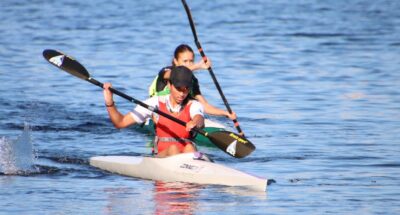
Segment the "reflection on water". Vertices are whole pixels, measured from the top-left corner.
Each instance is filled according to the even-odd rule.
[[[165,214],[183,214],[187,215],[207,212],[219,214],[225,211],[230,211],[234,212],[232,206],[228,209],[223,207],[216,207],[206,206],[204,202],[210,205],[220,205],[225,203],[232,205],[240,205],[244,208],[260,207],[257,202],[267,200],[267,193],[254,191],[240,187],[233,187],[217,185],[203,185],[180,182],[144,181],[146,185],[143,187],[143,180],[139,179],[137,180],[130,178],[127,180],[135,183],[133,186],[125,186],[117,185],[112,188],[107,188],[103,190],[107,195],[107,203],[104,209],[105,214],[135,214],[133,213],[162,215]],[[107,184],[117,182],[113,178],[110,182],[107,179]],[[136,182],[141,184],[140,187],[135,186]],[[118,178],[125,178],[122,176],[115,176]]]
[[[165,182],[157,181],[154,188],[155,214],[159,215],[166,214],[194,214],[196,210],[197,203],[197,199],[199,194],[199,190],[203,189],[201,185],[192,184],[177,182]]]
[[[187,215],[194,214],[198,210],[197,206],[199,198],[200,192],[203,188],[203,185],[198,185],[186,183],[178,182],[145,181],[148,186],[121,186],[120,184],[103,190],[107,195],[107,202],[103,211],[106,214],[155,214],[159,215],[168,214],[183,214]],[[129,182],[135,181],[135,179],[129,178]],[[106,182],[113,184],[114,180]],[[115,176],[119,178],[123,176]]]

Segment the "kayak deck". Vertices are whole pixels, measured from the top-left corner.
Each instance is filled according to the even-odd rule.
[[[253,190],[262,191],[266,191],[267,179],[261,178],[215,163],[209,161],[204,154],[199,160],[197,153],[186,153],[163,158],[132,156],[99,156],[90,158],[90,165],[110,172],[133,177],[151,180],[169,182],[184,182],[202,184],[209,184],[246,187]]]

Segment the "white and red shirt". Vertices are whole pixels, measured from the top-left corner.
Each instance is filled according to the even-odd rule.
[[[159,108],[159,104],[160,102],[165,103],[168,110],[173,113],[177,113],[181,111],[182,107],[181,105],[177,105],[174,109],[170,103],[170,95],[165,95],[163,96],[154,96],[144,101],[143,102],[152,107],[155,107]],[[140,123],[139,124],[144,122],[149,118],[153,116],[156,119],[158,119],[159,115],[146,108],[139,105],[137,105],[130,113],[136,123]],[[204,110],[203,106],[199,102],[195,100],[191,100],[190,111],[189,109],[190,114],[190,118],[193,119],[194,116],[200,114],[198,115],[204,116]]]

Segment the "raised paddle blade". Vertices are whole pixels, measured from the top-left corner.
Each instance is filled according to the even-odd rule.
[[[207,134],[207,137],[219,148],[228,154],[236,158],[241,158],[245,157],[251,153],[255,150],[255,147],[250,141],[243,137],[232,132],[226,131],[218,131],[211,133]]]
[[[90,75],[84,66],[82,66],[79,62],[65,54],[56,50],[48,49],[47,49],[43,51],[43,55],[46,60],[53,65],[77,77],[81,79],[87,80],[90,76]]]

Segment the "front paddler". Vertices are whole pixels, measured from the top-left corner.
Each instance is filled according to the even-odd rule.
[[[200,103],[189,96],[192,86],[193,75],[191,70],[184,66],[178,66],[172,68],[170,79],[168,83],[170,90],[170,94],[162,96],[154,96],[144,101],[147,105],[157,108],[161,111],[181,120],[187,123],[185,127],[169,119],[159,115],[139,105],[133,110],[124,115],[119,112],[113,99],[113,93],[108,89],[112,86],[111,83],[105,83],[103,92],[106,106],[110,119],[116,128],[125,128],[138,123],[142,123],[151,117],[155,123],[155,127],[156,135],[153,152],[159,157],[164,157],[182,153],[193,152],[197,151],[194,145],[191,141],[192,135],[190,131],[195,127],[200,128],[204,127],[204,108]]]

